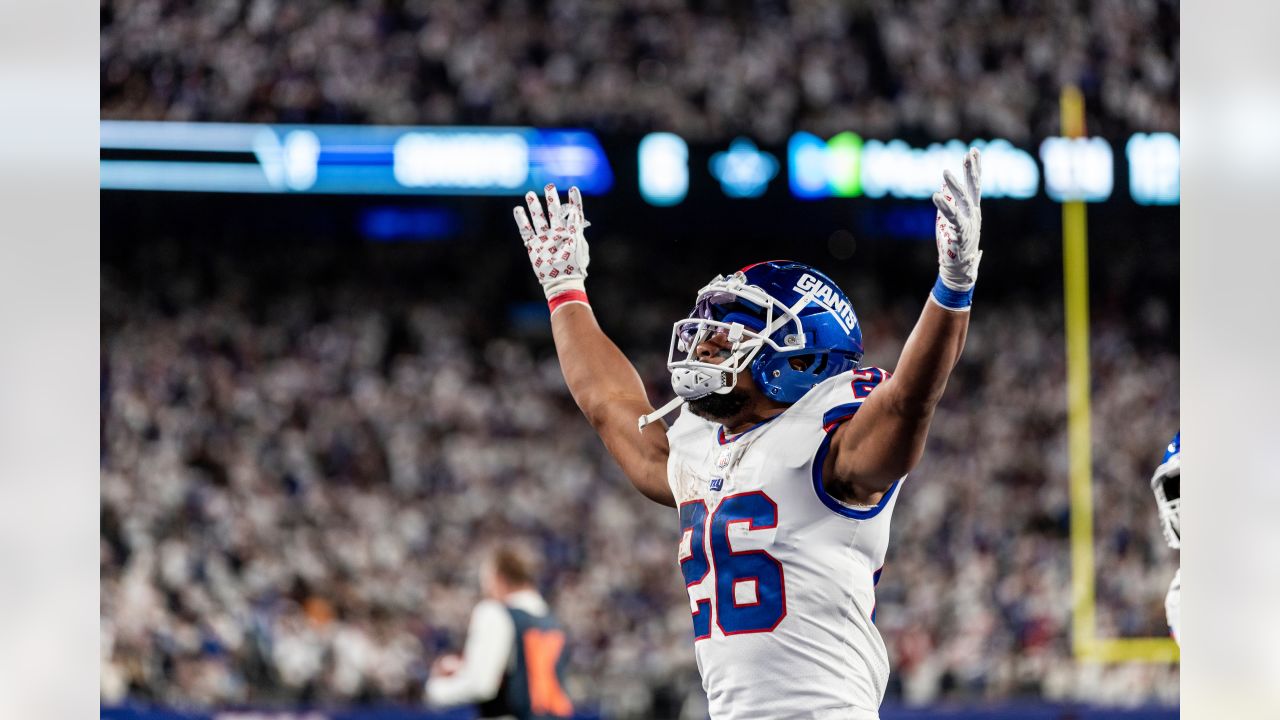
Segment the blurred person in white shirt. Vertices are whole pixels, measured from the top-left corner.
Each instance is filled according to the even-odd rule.
[[[462,656],[450,654],[437,658],[425,688],[425,701],[434,708],[477,703],[482,718],[516,718],[523,720],[572,717],[573,706],[564,689],[565,639],[563,631],[535,586],[532,562],[513,546],[502,546],[490,553],[481,564],[480,581],[484,598],[472,612]]]

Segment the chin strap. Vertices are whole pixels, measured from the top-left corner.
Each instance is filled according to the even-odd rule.
[[[659,420],[678,408],[686,402],[684,398],[677,396],[660,408],[649,414],[641,416],[638,420],[638,428],[641,432],[647,425]]]

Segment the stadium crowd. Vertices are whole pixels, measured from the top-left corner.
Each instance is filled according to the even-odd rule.
[[[640,497],[620,474],[570,400],[546,338],[497,326],[464,304],[356,280],[301,278],[293,257],[290,268],[195,268],[176,262],[158,270],[107,263],[103,275],[101,598],[102,701],[148,700],[177,705],[417,702],[431,660],[458,647],[477,593],[476,558],[494,540],[524,540],[543,557],[542,587],[570,634],[570,694],[617,717],[705,717],[693,656],[688,601],[677,569],[675,514]],[[984,304],[976,314],[967,349],[935,421],[925,458],[902,490],[876,612],[894,669],[888,695],[910,703],[1019,697],[1177,703],[1177,666],[1077,664],[1071,656],[1064,364],[1059,308],[1010,302]],[[1096,317],[1092,339],[1099,632],[1107,636],[1164,634],[1162,598],[1177,561],[1162,541],[1147,480],[1177,422],[1178,356],[1134,346],[1132,322],[1166,334],[1177,330],[1158,308],[1130,317]],[[918,294],[862,311],[871,363],[890,367],[920,307]],[[671,298],[633,337],[650,337],[685,309],[684,298]],[[639,361],[656,397],[668,397],[658,346]],[[607,326],[622,308],[599,304]]]
[[[104,118],[276,122],[581,125],[620,132],[674,131],[696,140],[722,140],[740,132],[774,143],[796,128],[829,135],[851,129],[870,137],[1004,137],[1022,143],[1057,133],[1059,88],[1070,81],[1085,90],[1091,133],[1113,135],[1178,129],[1179,5],[1171,0],[1083,0],[1079,2],[832,0],[799,1],[561,0],[545,3],[526,0],[362,0],[349,2],[254,0],[101,0],[101,109]]]

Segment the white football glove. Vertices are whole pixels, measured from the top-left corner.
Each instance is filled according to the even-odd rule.
[[[529,191],[525,197],[533,223],[522,207],[514,207],[514,215],[533,269],[549,302],[557,296],[574,291],[585,294],[585,281],[589,259],[589,250],[583,231],[589,225],[584,218],[580,191],[576,186],[569,189],[569,202],[562,207],[556,187],[550,183],[545,186],[547,210],[546,215],[534,191]]]
[[[982,255],[979,245],[982,218],[980,204],[981,194],[980,177],[981,173],[979,152],[976,148],[969,150],[964,159],[965,182],[963,187],[949,170],[944,170],[942,189],[931,197],[937,209],[936,222],[936,239],[939,256],[939,271],[942,284],[952,291],[969,292],[975,285],[979,263]]]

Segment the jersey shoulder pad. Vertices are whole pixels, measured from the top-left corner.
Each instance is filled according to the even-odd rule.
[[[891,376],[892,372],[873,366],[868,366],[846,372],[828,379],[811,389],[796,405],[804,405],[806,410],[815,414],[821,414],[821,424],[824,429],[829,430],[853,417],[872,391]]]

